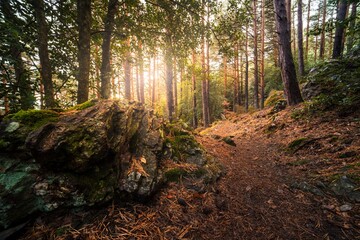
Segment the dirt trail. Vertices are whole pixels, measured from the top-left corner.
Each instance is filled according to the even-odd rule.
[[[219,224],[209,223],[208,229],[212,229],[204,238],[213,239],[354,239],[354,232],[347,233],[347,229],[337,225],[332,220],[335,216],[324,210],[324,198],[292,188],[291,184],[304,177],[306,169],[293,169],[284,164],[284,158],[290,158],[284,155],[284,142],[287,138],[294,139],[296,132],[304,132],[304,129],[293,124],[280,135],[272,136],[264,133],[268,120],[260,115],[258,119],[246,118],[238,120],[226,120],[205,131],[198,139],[210,153],[217,157],[226,168],[227,174],[219,181],[216,197],[218,210],[215,222]],[[237,146],[231,146],[218,139],[231,136]],[[322,129],[318,129],[320,135]]]

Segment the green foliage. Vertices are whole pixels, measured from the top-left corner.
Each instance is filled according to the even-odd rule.
[[[32,129],[36,129],[49,122],[53,122],[57,121],[59,117],[59,113],[56,112],[51,110],[31,110],[23,111],[25,110],[20,110],[19,112],[7,116],[6,119],[9,119],[17,121]]]

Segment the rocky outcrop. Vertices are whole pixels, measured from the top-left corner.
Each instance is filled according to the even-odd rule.
[[[126,103],[118,101],[102,101],[81,111],[73,111],[62,113],[55,122],[50,122],[36,129],[27,127],[21,120],[15,120],[11,117],[1,123],[0,133],[0,229],[5,229],[22,222],[34,213],[52,211],[59,208],[68,207],[92,206],[104,203],[121,195],[144,198],[149,197],[160,185],[164,179],[162,159],[176,158],[174,153],[169,152],[170,146],[165,140],[163,126],[159,120],[153,117],[151,113],[138,103]],[[189,161],[200,166],[206,166],[208,157],[201,148],[191,149],[190,145],[183,156],[189,156]]]

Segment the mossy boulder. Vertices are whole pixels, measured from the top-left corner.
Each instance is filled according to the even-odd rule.
[[[171,178],[163,162],[170,159],[182,162],[192,166],[189,176],[200,177],[204,179],[216,179],[221,171],[216,161],[207,154],[188,129],[171,124],[163,127],[162,121],[156,118],[143,105],[133,102],[103,100],[80,110],[59,113],[51,111],[37,111],[21,112],[13,115],[1,122],[0,153],[0,231],[6,229],[22,222],[37,212],[47,212],[64,207],[69,208],[99,205],[114,199],[121,201],[128,201],[123,196],[128,196],[142,199],[151,196],[163,183],[167,179]]]

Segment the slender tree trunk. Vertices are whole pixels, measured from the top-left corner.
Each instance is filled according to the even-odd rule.
[[[40,88],[39,90],[40,92],[39,91],[40,95],[40,109],[44,109],[44,86],[41,78],[40,77],[39,88]]]
[[[206,98],[207,100],[206,107],[208,126],[211,122],[210,105],[210,43],[209,34],[207,34],[206,41],[207,42],[206,47]],[[209,3],[211,2],[208,2],[207,7],[207,31],[210,32],[210,10]]]
[[[127,49],[125,55],[124,69],[125,77],[125,97],[127,100],[131,100],[131,61],[130,44],[130,37],[127,41],[126,46],[127,44]]]
[[[248,85],[249,81],[249,69],[248,52],[248,47],[249,43],[248,36],[249,35],[248,28],[248,23],[246,23],[246,27],[245,42],[245,80],[244,87],[245,107],[246,112],[248,111],[249,105],[249,89]]]
[[[173,69],[174,75],[173,79],[174,95],[174,111],[177,116],[178,111],[177,106],[178,108],[178,98],[177,94],[178,96],[177,87],[177,72],[176,61],[176,57],[174,57]]]
[[[254,106],[257,110],[259,107],[259,100],[258,93],[259,83],[258,64],[258,52],[257,25],[257,10],[256,12],[257,4],[257,0],[253,0],[253,7],[254,21],[253,25],[254,31]],[[291,0],[287,0],[289,1]]]
[[[318,44],[318,37],[319,36],[315,35],[315,41],[314,56],[314,60],[315,64],[317,62],[317,58]],[[317,25],[321,24],[320,23],[320,21],[321,9],[319,5],[318,14]]]
[[[183,82],[184,70],[184,66],[185,65],[181,64],[180,69],[180,94],[179,99],[180,99],[179,101],[180,103],[183,102]],[[182,108],[180,107],[179,111],[179,115],[178,115],[180,119],[182,116]]]
[[[96,91],[96,95],[97,99],[100,99],[101,97],[100,76],[100,56],[99,49],[98,45],[95,45],[95,64],[95,79]]]
[[[297,28],[298,36],[298,62],[299,72],[300,76],[304,76],[305,72],[304,62],[303,49],[303,32],[302,13],[302,0],[298,0],[298,30]]]
[[[309,44],[309,34],[310,18],[311,2],[311,0],[308,0],[307,19],[306,36],[306,40],[305,57],[306,61],[308,61]]]
[[[239,88],[239,83],[238,66],[238,46],[239,45],[235,44],[234,49],[234,78],[233,99],[233,109],[235,113],[236,111],[237,105],[239,105],[239,92],[238,94]]]
[[[138,102],[141,102],[140,95],[140,85],[139,81],[140,83],[139,78],[139,64],[140,63],[136,64],[135,68],[136,74],[136,94],[137,98],[136,98]],[[139,62],[139,59],[138,60]]]
[[[240,101],[242,104],[243,100],[243,94],[244,90],[243,81],[243,51],[240,51],[240,60],[239,64],[240,80],[240,88],[239,95]]]
[[[350,23],[349,30],[350,34],[348,38],[347,39],[347,52],[350,52],[354,44],[354,33],[356,30],[356,23],[357,7],[356,3],[352,3],[352,7],[350,17]]]
[[[303,101],[300,91],[296,76],[295,66],[293,60],[291,49],[290,34],[288,28],[288,21],[286,11],[285,0],[274,0],[275,16],[279,42],[280,48],[280,53],[281,67],[282,77],[284,88],[285,93],[287,97],[287,101],[290,106],[295,105]]]
[[[322,21],[321,37],[320,42],[320,49],[319,58],[323,60],[324,59],[325,51],[325,30],[326,12],[327,4],[326,0],[324,0],[323,3]]]
[[[335,36],[334,41],[332,58],[340,58],[343,52],[343,40],[345,28],[344,22],[346,14],[347,8],[347,0],[340,0],[338,6],[336,21],[336,25]]]
[[[56,106],[54,97],[54,93],[52,79],[52,72],[48,49],[48,27],[46,22],[44,0],[31,0],[31,3],[35,11],[35,15],[37,24],[37,29],[39,54],[41,69],[40,73],[44,84],[45,102],[46,108],[52,108]]]
[[[194,129],[198,127],[197,108],[196,89],[196,74],[195,70],[196,64],[196,54],[194,49],[192,52],[192,93],[193,117],[192,121]]]
[[[295,8],[292,13],[292,31],[293,37],[292,35],[293,51],[294,56],[296,53],[296,36],[295,21]]]
[[[141,103],[145,104],[145,98],[144,81],[144,69],[143,52],[143,48],[142,43],[143,42],[139,41],[139,74],[140,78],[139,87],[139,92],[140,96],[139,98]],[[151,67],[151,58],[149,64],[149,70]],[[150,70],[149,72],[149,77],[150,75]]]
[[[265,94],[265,65],[264,67],[265,63],[265,0],[262,0],[261,22],[261,71],[260,78],[261,76],[260,83],[261,88],[260,95],[260,106],[262,110],[264,108]]]
[[[166,75],[166,90],[167,102],[168,118],[170,122],[173,120],[174,110],[174,105],[173,84],[173,63],[172,44],[169,36],[167,36],[167,37],[165,53],[164,59],[165,57],[165,63],[166,71],[165,69]]]
[[[152,93],[151,98],[152,108],[156,107],[155,106],[156,86],[156,81],[157,83],[156,79],[157,75],[156,74],[156,56],[154,56],[153,74],[152,89]]]
[[[111,53],[110,49],[111,43],[111,38],[112,32],[114,27],[115,15],[118,10],[119,5],[119,1],[117,0],[110,0],[108,6],[107,14],[105,18],[104,25],[105,23],[105,30],[103,34],[102,53],[101,76],[101,97],[104,99],[109,99],[111,94],[111,86],[110,82],[111,78],[111,72],[110,57]]]
[[[223,55],[223,59],[224,75],[224,98],[226,98],[227,88],[227,58],[225,54]]]
[[[78,61],[79,63],[78,78],[77,103],[79,104],[84,102],[89,99],[89,83],[90,61],[90,51],[91,29],[91,0],[77,0],[77,18],[79,35],[78,52]]]
[[[202,75],[202,109],[203,121],[204,127],[208,127],[210,122],[208,117],[209,115],[209,111],[208,94],[207,85],[208,87],[207,80],[207,68],[205,56],[205,33],[203,33],[201,43],[201,55]],[[202,25],[205,26],[204,19],[203,17],[202,20]]]

